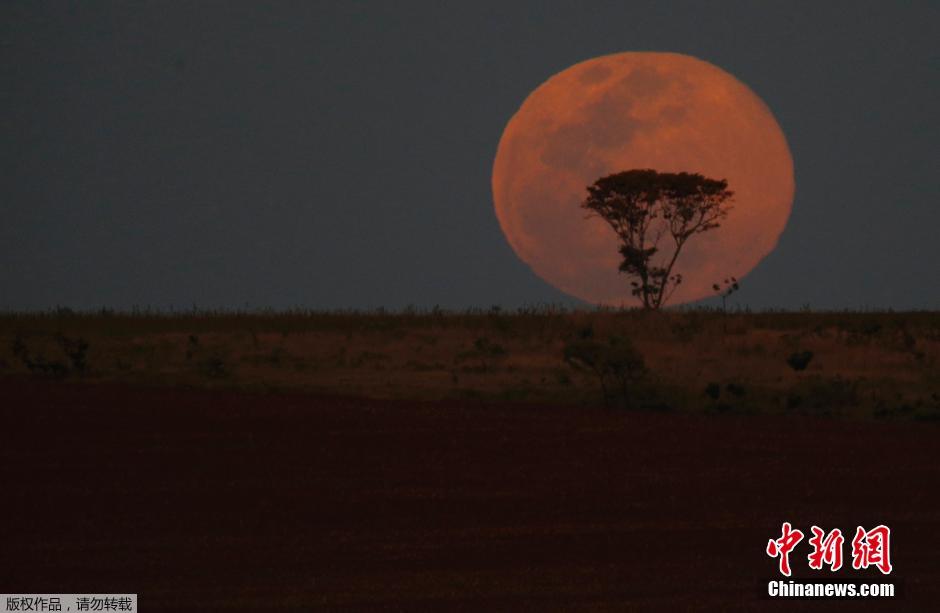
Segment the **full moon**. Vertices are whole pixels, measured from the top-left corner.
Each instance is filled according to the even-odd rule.
[[[639,304],[630,292],[629,278],[618,272],[621,259],[615,234],[601,218],[588,218],[580,206],[587,194],[586,187],[601,177],[626,170],[650,168],[662,172],[689,172],[727,181],[734,194],[730,212],[720,227],[690,238],[673,269],[684,278],[669,303],[675,305],[716,295],[712,286],[732,276],[741,279],[773,250],[789,216],[794,193],[793,163],[785,136],[767,106],[746,85],[714,65],[689,56],[671,53],[633,52],[604,56],[581,62],[549,78],[528,96],[506,127],[499,142],[492,177],[495,210],[502,229],[514,251],[539,277],[566,293],[592,303],[617,306]]]

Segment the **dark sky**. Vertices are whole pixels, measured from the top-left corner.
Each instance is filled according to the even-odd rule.
[[[66,2],[42,3],[31,1],[0,4],[0,213],[0,309],[131,307],[272,307],[343,308],[579,304],[540,280],[515,256],[501,232],[492,207],[490,175],[500,133],[526,96],[551,75],[593,56],[631,50],[671,51],[697,56],[737,76],[767,103],[788,137],[796,169],[794,212],[776,250],[746,278],[736,301],[757,308],[940,308],[940,159],[938,149],[940,4],[933,2],[360,2]]]

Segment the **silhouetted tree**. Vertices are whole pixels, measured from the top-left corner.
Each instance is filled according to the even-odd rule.
[[[632,294],[640,299],[645,309],[657,309],[664,305],[682,280],[682,276],[672,272],[683,246],[693,236],[717,227],[730,209],[728,202],[733,193],[727,189],[727,181],[710,179],[699,174],[681,173],[661,173],[651,169],[635,169],[603,177],[587,188],[589,195],[581,206],[605,220],[616,233],[620,241],[619,253],[624,257],[619,270],[631,277]]]

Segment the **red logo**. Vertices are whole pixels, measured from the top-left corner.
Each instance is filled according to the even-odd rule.
[[[878,568],[882,574],[888,575],[893,569],[890,559],[890,528],[884,525],[880,525],[868,531],[859,525],[852,541],[852,568],[857,569],[865,569],[871,566]],[[820,571],[826,565],[833,573],[843,567],[843,545],[845,540],[840,529],[834,529],[828,533],[814,524],[811,528],[812,536],[807,540],[813,551],[807,556],[809,568]],[[789,555],[804,538],[804,534],[798,529],[794,529],[789,522],[783,522],[780,539],[769,539],[765,552],[772,558],[779,558],[779,572],[785,576],[791,576]]]
[[[782,525],[782,535],[780,539],[774,540],[769,540],[767,546],[767,554],[772,557],[780,557],[779,569],[782,574],[786,576],[790,576],[791,572],[789,561],[789,554],[792,550],[803,538],[803,533],[798,530],[791,530],[791,524],[785,521]]]
[[[824,564],[829,566],[832,573],[842,568],[842,548],[844,541],[841,530],[835,529],[826,535],[822,529],[814,525],[811,529],[813,535],[808,542],[813,548],[813,552],[808,555],[809,567],[817,570],[822,569]]]
[[[852,542],[853,568],[858,569],[864,569],[874,564],[885,576],[893,570],[890,560],[890,528],[880,525],[867,532],[860,526],[857,527],[856,534]]]

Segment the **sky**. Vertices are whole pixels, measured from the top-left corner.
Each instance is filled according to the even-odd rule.
[[[0,3],[0,310],[131,308],[326,309],[514,307],[540,305],[587,306],[540,280],[514,253],[502,233],[492,205],[491,172],[501,132],[528,94],[552,75],[588,58],[625,51],[666,51],[688,54],[716,65],[745,83],[768,105],[786,135],[794,161],[796,192],[791,216],[776,249],[746,277],[731,303],[756,309],[940,309],[940,164],[937,110],[940,106],[940,5],[935,2],[242,2],[26,2]]]

